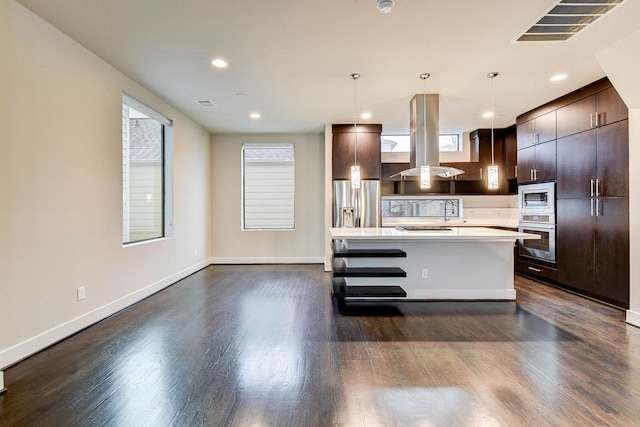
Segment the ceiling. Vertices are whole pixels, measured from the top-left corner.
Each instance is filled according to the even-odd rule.
[[[397,0],[391,13],[381,14],[376,7],[376,0],[108,0],[17,0],[38,15],[214,133],[294,133],[321,132],[327,123],[353,123],[355,111],[372,113],[372,118],[358,122],[383,124],[383,134],[409,133],[409,99],[425,90],[418,74],[429,72],[425,92],[440,94],[440,133],[464,132],[492,125],[482,114],[491,109],[491,82],[486,73],[500,72],[494,81],[495,127],[504,127],[515,123],[516,116],[604,76],[594,54],[639,29],[640,0],[628,0],[565,42],[513,42],[555,4],[555,0]],[[216,69],[210,61],[219,56],[230,62],[226,69]],[[357,83],[357,108],[354,108],[354,81],[348,76],[355,72],[362,74]],[[565,81],[553,83],[548,79],[559,72],[569,76]],[[216,108],[201,108],[197,100],[212,100]],[[260,112],[261,119],[249,118],[250,112]]]

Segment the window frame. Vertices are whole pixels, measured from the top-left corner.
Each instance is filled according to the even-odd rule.
[[[122,147],[121,167],[122,166],[121,180],[123,195],[121,208],[122,220],[121,224],[122,228],[122,243],[123,247],[137,245],[173,237],[174,233],[174,217],[173,206],[174,196],[173,192],[174,138],[173,120],[161,113],[138,100],[125,92],[122,95],[121,110],[125,105],[138,111],[157,121],[161,124],[162,139],[161,156],[161,173],[162,181],[161,185],[162,203],[162,209],[161,232],[159,236],[125,242],[124,236],[125,226],[125,205],[126,201],[125,188],[125,162],[124,135],[121,139]]]
[[[439,134],[439,152],[444,153],[448,153],[459,152],[463,151],[462,136],[460,133],[445,133],[443,134]],[[408,146],[410,145],[409,141],[410,135],[408,134],[383,134],[380,138],[396,142],[402,142],[403,144],[407,144],[407,149],[402,151],[386,150],[382,150],[382,152],[404,153],[409,152]],[[444,136],[456,136],[457,142],[457,150],[441,150],[440,138]],[[394,140],[394,138],[398,138],[399,136],[403,141]]]
[[[439,134],[439,144],[440,152],[458,152],[462,151],[461,140],[461,135],[458,133],[446,133],[444,134]],[[442,137],[448,137],[450,136],[455,136],[456,138],[456,149],[454,150],[441,150],[442,146],[441,141]]]
[[[241,223],[240,225],[241,231],[247,231],[251,232],[258,231],[295,231],[296,227],[296,211],[295,207],[296,195],[296,176],[295,143],[274,143],[252,142],[242,144],[240,157],[241,165]],[[291,149],[293,153],[293,172],[291,178],[291,184],[293,188],[293,199],[292,204],[291,223],[291,227],[247,227],[246,202],[246,173],[245,150],[250,149],[258,149],[282,149],[284,148]]]

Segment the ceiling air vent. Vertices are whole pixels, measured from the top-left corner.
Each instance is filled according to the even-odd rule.
[[[533,25],[520,36],[516,41],[521,42],[539,41],[543,42],[550,41],[565,41],[594,22],[599,18],[613,10],[626,0],[560,0]]]
[[[197,100],[199,101],[195,101],[203,108],[215,108],[218,106],[209,100]]]

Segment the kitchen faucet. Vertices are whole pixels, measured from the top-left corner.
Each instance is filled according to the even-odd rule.
[[[458,200],[450,199],[443,199],[443,203],[444,215],[443,222],[448,223],[451,219],[447,217],[447,205],[451,205],[451,214],[454,214],[458,203]]]

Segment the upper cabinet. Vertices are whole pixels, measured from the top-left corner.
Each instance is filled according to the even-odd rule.
[[[571,135],[587,130],[596,128],[617,122],[628,118],[628,109],[621,98],[613,87],[611,87],[594,94],[578,100],[558,109],[557,112],[557,133],[559,138]]]
[[[504,160],[505,164],[504,177],[508,180],[517,178],[517,141],[516,130],[515,126],[511,126],[508,130],[504,137]]]
[[[599,129],[598,135],[603,147],[609,139],[608,134],[613,132],[615,128],[605,131],[606,126],[628,119],[628,109],[608,79],[604,78],[524,114],[517,118],[518,176],[518,183],[557,179],[560,193],[562,188],[568,188],[567,196],[572,197],[574,185],[584,185],[579,173],[592,169],[589,165],[594,162],[595,148],[593,143],[596,133],[592,135],[580,135],[585,131]],[[581,194],[585,189],[576,190],[575,194]],[[617,141],[621,139],[617,134],[613,140]]]
[[[548,181],[556,178],[556,141],[554,140],[518,150],[518,166],[517,170],[518,174],[517,179],[518,183],[534,182],[539,181]]]
[[[356,165],[360,165],[361,180],[381,180],[381,139],[382,125],[378,124],[364,124],[362,125],[357,125],[357,136],[354,130],[354,125],[332,125],[333,138],[332,153],[332,171],[334,180],[351,180],[351,166]]]
[[[517,129],[517,148],[520,149],[546,142],[556,139],[556,111],[552,111],[518,124]]]
[[[558,199],[571,198],[610,197],[628,197],[629,190],[628,183],[629,170],[628,165],[628,120],[622,120],[609,125],[571,135],[558,140],[557,155],[558,168],[557,187],[557,195]]]

